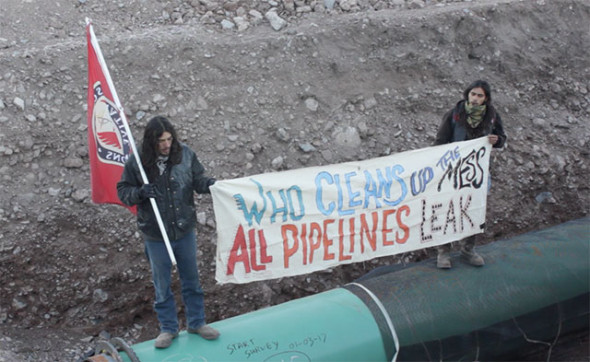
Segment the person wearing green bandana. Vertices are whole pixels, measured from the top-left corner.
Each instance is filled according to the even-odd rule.
[[[501,117],[492,104],[491,88],[488,82],[481,80],[476,80],[468,86],[464,92],[462,100],[457,103],[455,107],[445,114],[439,127],[434,145],[444,144],[474,139],[486,136],[494,148],[503,148],[506,138],[503,128]],[[481,266],[485,264],[483,257],[475,251],[476,236],[473,235],[459,241],[461,249],[461,257],[473,266]],[[437,267],[443,269],[451,268],[451,260],[449,254],[452,245],[449,243],[438,247]],[[491,184],[491,179],[488,183],[488,191]]]

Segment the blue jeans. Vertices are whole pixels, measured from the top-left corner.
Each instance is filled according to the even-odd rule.
[[[176,261],[181,284],[182,299],[184,304],[188,327],[196,329],[205,324],[204,307],[204,294],[200,284],[196,259],[196,236],[194,230],[180,239],[170,242]],[[160,325],[160,332],[178,333],[179,327],[175,299],[171,289],[171,274],[172,264],[164,242],[160,241],[144,240],[145,252],[150,263],[155,291],[155,301],[154,306]]]

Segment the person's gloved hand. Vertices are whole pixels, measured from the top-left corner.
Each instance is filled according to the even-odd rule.
[[[145,184],[140,187],[139,193],[139,197],[143,200],[150,198],[155,198],[156,196],[156,186],[153,184]]]
[[[216,180],[217,179],[211,178],[210,178],[207,183],[207,186],[208,188],[214,184],[215,184]]]

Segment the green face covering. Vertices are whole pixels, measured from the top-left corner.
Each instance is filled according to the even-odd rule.
[[[481,122],[486,111],[486,105],[471,105],[466,100],[465,105],[465,109],[467,116],[467,122],[472,128],[476,128]]]

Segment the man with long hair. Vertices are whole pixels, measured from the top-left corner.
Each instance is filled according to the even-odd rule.
[[[439,127],[435,142],[436,145],[475,139],[486,136],[494,148],[502,148],[506,140],[506,136],[504,132],[501,117],[492,104],[491,88],[488,82],[481,80],[476,80],[465,89],[462,100],[457,103],[455,107],[445,114]],[[469,264],[482,267],[485,263],[483,257],[474,250],[476,236],[474,235],[460,241],[461,249],[461,255]],[[437,267],[444,269],[452,268],[449,254],[451,247],[451,243],[438,246]],[[488,179],[488,190],[491,184]]]
[[[142,164],[150,183],[144,184],[135,157],[130,157],[125,166],[121,179],[117,185],[118,196],[123,203],[130,206],[137,205],[137,225],[143,236],[146,255],[150,263],[155,291],[155,301],[154,305],[160,325],[160,333],[155,341],[155,348],[167,348],[178,334],[179,326],[175,300],[171,287],[171,278],[172,264],[152,207],[149,198],[155,199],[176,260],[181,284],[182,294],[189,333],[199,334],[206,339],[217,339],[220,333],[205,323],[204,306],[204,294],[199,281],[196,257],[196,237],[195,230],[196,222],[194,192],[201,194],[210,193],[209,187],[214,184],[215,179],[206,176],[204,168],[193,151],[187,146],[179,142],[175,129],[166,117],[157,116],[149,120],[145,129],[140,156]]]

